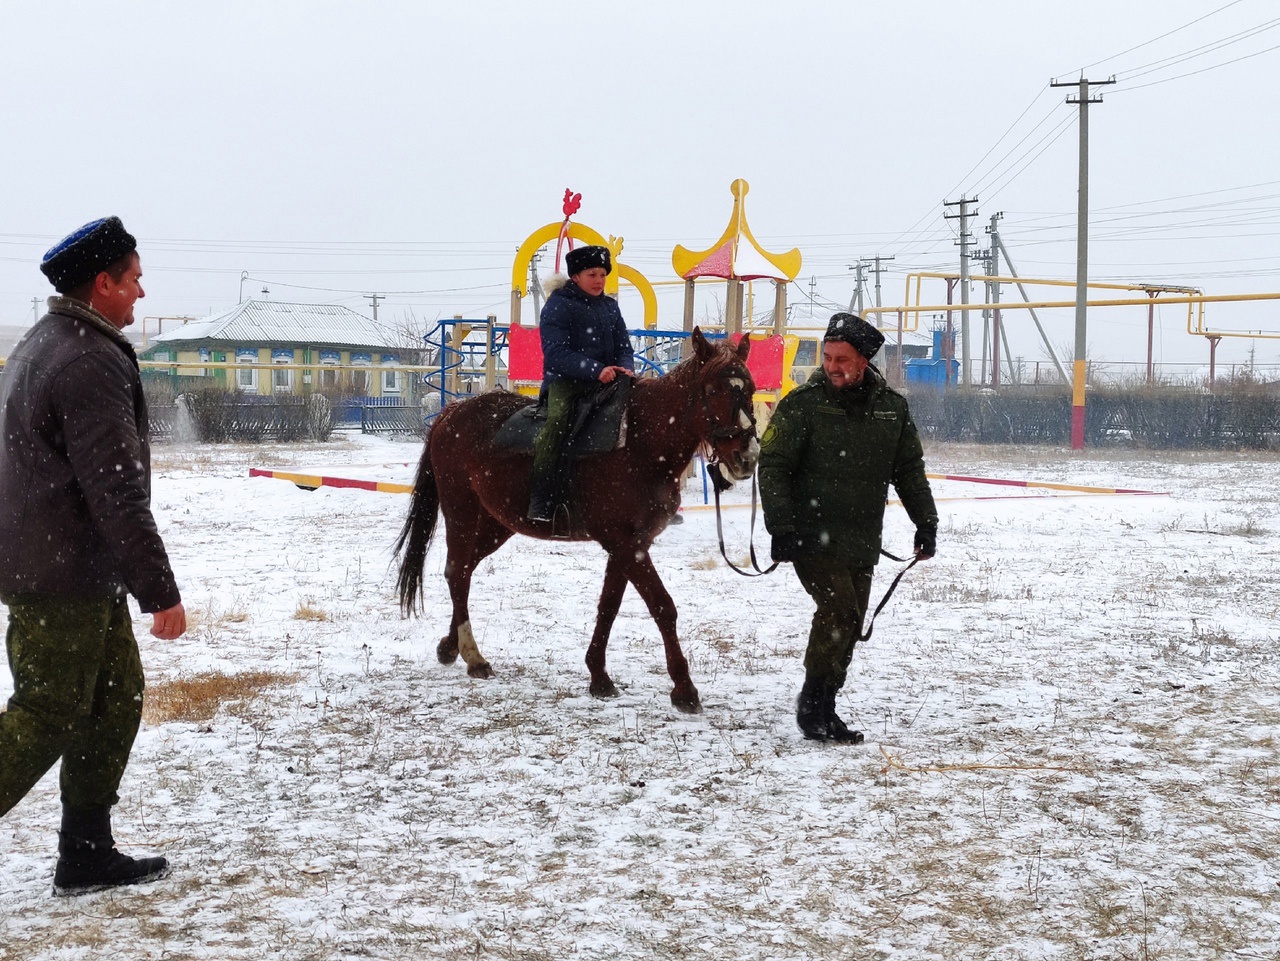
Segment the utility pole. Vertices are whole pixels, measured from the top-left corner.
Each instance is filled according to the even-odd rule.
[[[540,318],[542,303],[542,290],[540,280],[537,269],[537,266],[542,254],[541,250],[535,252],[530,261],[530,288],[532,293],[534,304],[534,312],[535,318]]]
[[[875,305],[878,310],[882,306],[881,299],[881,287],[880,278],[882,271],[882,262],[892,261],[896,258],[894,256],[884,257],[877,255],[873,258],[863,258],[862,263],[867,264],[869,263],[874,264],[873,272],[875,276],[875,281],[874,285],[875,293]],[[879,326],[880,320],[880,316],[877,312],[877,326]]]
[[[375,293],[367,295],[364,295],[365,299],[370,301],[372,305],[372,319],[376,324],[378,317],[378,304],[380,300],[386,299],[386,295],[382,295]]]
[[[990,283],[991,296],[990,300],[992,317],[992,377],[991,384],[994,389],[998,389],[1000,385],[1000,355],[1001,317],[999,308],[1000,296],[1000,284],[998,280],[1000,269],[998,222],[1003,216],[1002,211],[992,214],[987,231],[991,239],[990,255],[988,269],[992,279]]]
[[[863,299],[865,259],[860,258],[856,264],[850,266],[849,269],[856,271],[856,288],[850,303],[849,311],[861,317],[863,312]]]
[[[1069,379],[1034,309],[1027,308],[1039,332],[1046,350],[1063,383],[1067,383]],[[1008,267],[1011,277],[1015,278],[1015,283],[1025,303],[1032,301],[1024,286],[1017,279],[1019,275],[1006,247],[997,233],[993,238],[993,245],[999,248]]]
[[[967,198],[962,195],[961,200],[954,202],[944,202],[944,206],[949,207],[959,206],[960,210],[959,214],[944,214],[945,219],[960,219],[960,233],[957,243],[961,248],[960,271],[961,304],[966,306],[969,302],[969,249],[972,239],[968,229],[970,216],[976,214],[976,210],[970,210],[970,205],[977,205],[978,198]],[[961,310],[961,339],[962,343],[961,386],[970,386],[970,355],[969,310]]]
[[[1086,339],[1088,256],[1088,104],[1102,102],[1101,96],[1090,98],[1090,81],[1082,76],[1074,83],[1051,81],[1050,87],[1079,87],[1075,99],[1068,95],[1067,104],[1079,104],[1079,175],[1077,241],[1077,270],[1075,320],[1075,343],[1072,402],[1072,450],[1082,450],[1084,445],[1086,368]],[[1105,81],[1095,82],[1093,86],[1103,86],[1116,83],[1113,77]]]
[[[36,297],[32,297],[33,311],[33,324],[39,320],[39,310],[40,298]]]
[[[976,266],[981,275],[988,277],[984,282],[984,306],[982,310],[983,327],[980,342],[979,360],[977,382],[978,386],[985,387],[988,382],[991,317],[990,307],[991,299],[991,282],[989,278],[992,273],[991,264],[992,258],[990,249],[971,251],[968,258],[971,270]]]

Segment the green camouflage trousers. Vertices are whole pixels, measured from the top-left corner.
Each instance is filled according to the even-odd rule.
[[[35,784],[61,757],[60,786],[63,803],[80,809],[118,803],[117,791],[140,723],[144,685],[143,671],[125,597],[88,599],[59,596],[13,595],[0,598],[8,606],[7,652],[15,690],[0,718],[0,817],[25,796]]]
[[[551,383],[547,389],[547,418],[534,443],[534,462],[532,475],[535,485],[550,482],[557,470],[566,439],[572,425],[572,420],[577,398],[599,386],[595,382],[583,381],[558,380]]]
[[[796,558],[793,566],[802,585],[817,605],[812,621],[805,658],[806,677],[843,687],[853,652],[869,603],[874,567],[857,567],[826,557]]]

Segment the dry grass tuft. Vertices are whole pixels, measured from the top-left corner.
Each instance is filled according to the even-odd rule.
[[[197,722],[211,720],[223,704],[256,700],[266,688],[291,683],[298,678],[295,674],[273,671],[251,671],[232,675],[215,672],[203,673],[148,685],[144,702],[143,719],[145,723],[156,725],[171,721]]]
[[[330,621],[330,617],[326,611],[316,605],[313,598],[303,598],[298,601],[293,617],[297,620],[320,622]]]

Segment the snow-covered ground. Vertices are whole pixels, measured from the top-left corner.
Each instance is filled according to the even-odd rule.
[[[158,447],[154,503],[194,624],[179,642],[158,642],[136,621],[152,690],[204,672],[280,674],[259,697],[226,702],[210,720],[143,725],[115,817],[122,849],[170,856],[174,874],[151,886],[60,900],[49,895],[58,812],[55,774],[0,822],[0,958],[459,958],[1244,959],[1280,957],[1280,666],[1280,512],[1275,455],[1156,455],[940,446],[928,448],[931,472],[1166,491],[1169,496],[1062,496],[947,481],[934,484],[943,518],[937,559],[913,569],[856,658],[840,709],[868,738],[855,749],[803,741],[791,719],[811,606],[789,567],[757,580],[737,576],[718,558],[713,514],[696,510],[658,539],[653,557],[679,607],[681,634],[706,710],[695,717],[674,712],[657,629],[629,589],[608,654],[621,698],[592,700],[583,661],[604,564],[597,546],[513,539],[477,575],[471,611],[479,643],[499,677],[479,682],[434,657],[449,618],[441,543],[431,550],[425,617],[405,621],[395,605],[389,550],[408,504],[403,496],[248,478],[250,466],[407,481],[417,445],[354,436],[318,446]],[[746,554],[749,510],[729,509],[725,529],[735,560]],[[886,547],[909,551],[911,528],[899,507],[889,508]],[[886,562],[876,583],[877,598],[897,566]]]

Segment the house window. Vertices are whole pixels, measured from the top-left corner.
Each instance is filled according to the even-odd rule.
[[[277,393],[285,393],[293,391],[294,371],[290,366],[285,369],[272,369],[272,383],[273,391]],[[294,358],[294,352],[289,349],[272,349],[272,365],[292,365]]]
[[[236,368],[236,388],[242,391],[256,393],[258,389],[258,370],[251,368]],[[258,353],[256,349],[238,349],[235,354],[235,360],[237,364],[254,364],[258,362]]]
[[[331,350],[319,350],[319,356],[321,365],[320,378],[320,385],[322,389],[336,389],[340,382],[340,371],[337,369],[340,363],[340,352]]]
[[[396,394],[401,392],[401,372],[390,367],[398,363],[398,355],[383,353],[380,358],[383,367],[382,376],[382,394]]]
[[[368,395],[370,387],[370,378],[368,369],[359,369],[369,367],[372,363],[372,355],[368,352],[354,352],[350,353],[350,361],[353,367],[357,368],[352,371],[352,386],[355,393],[361,395]]]

